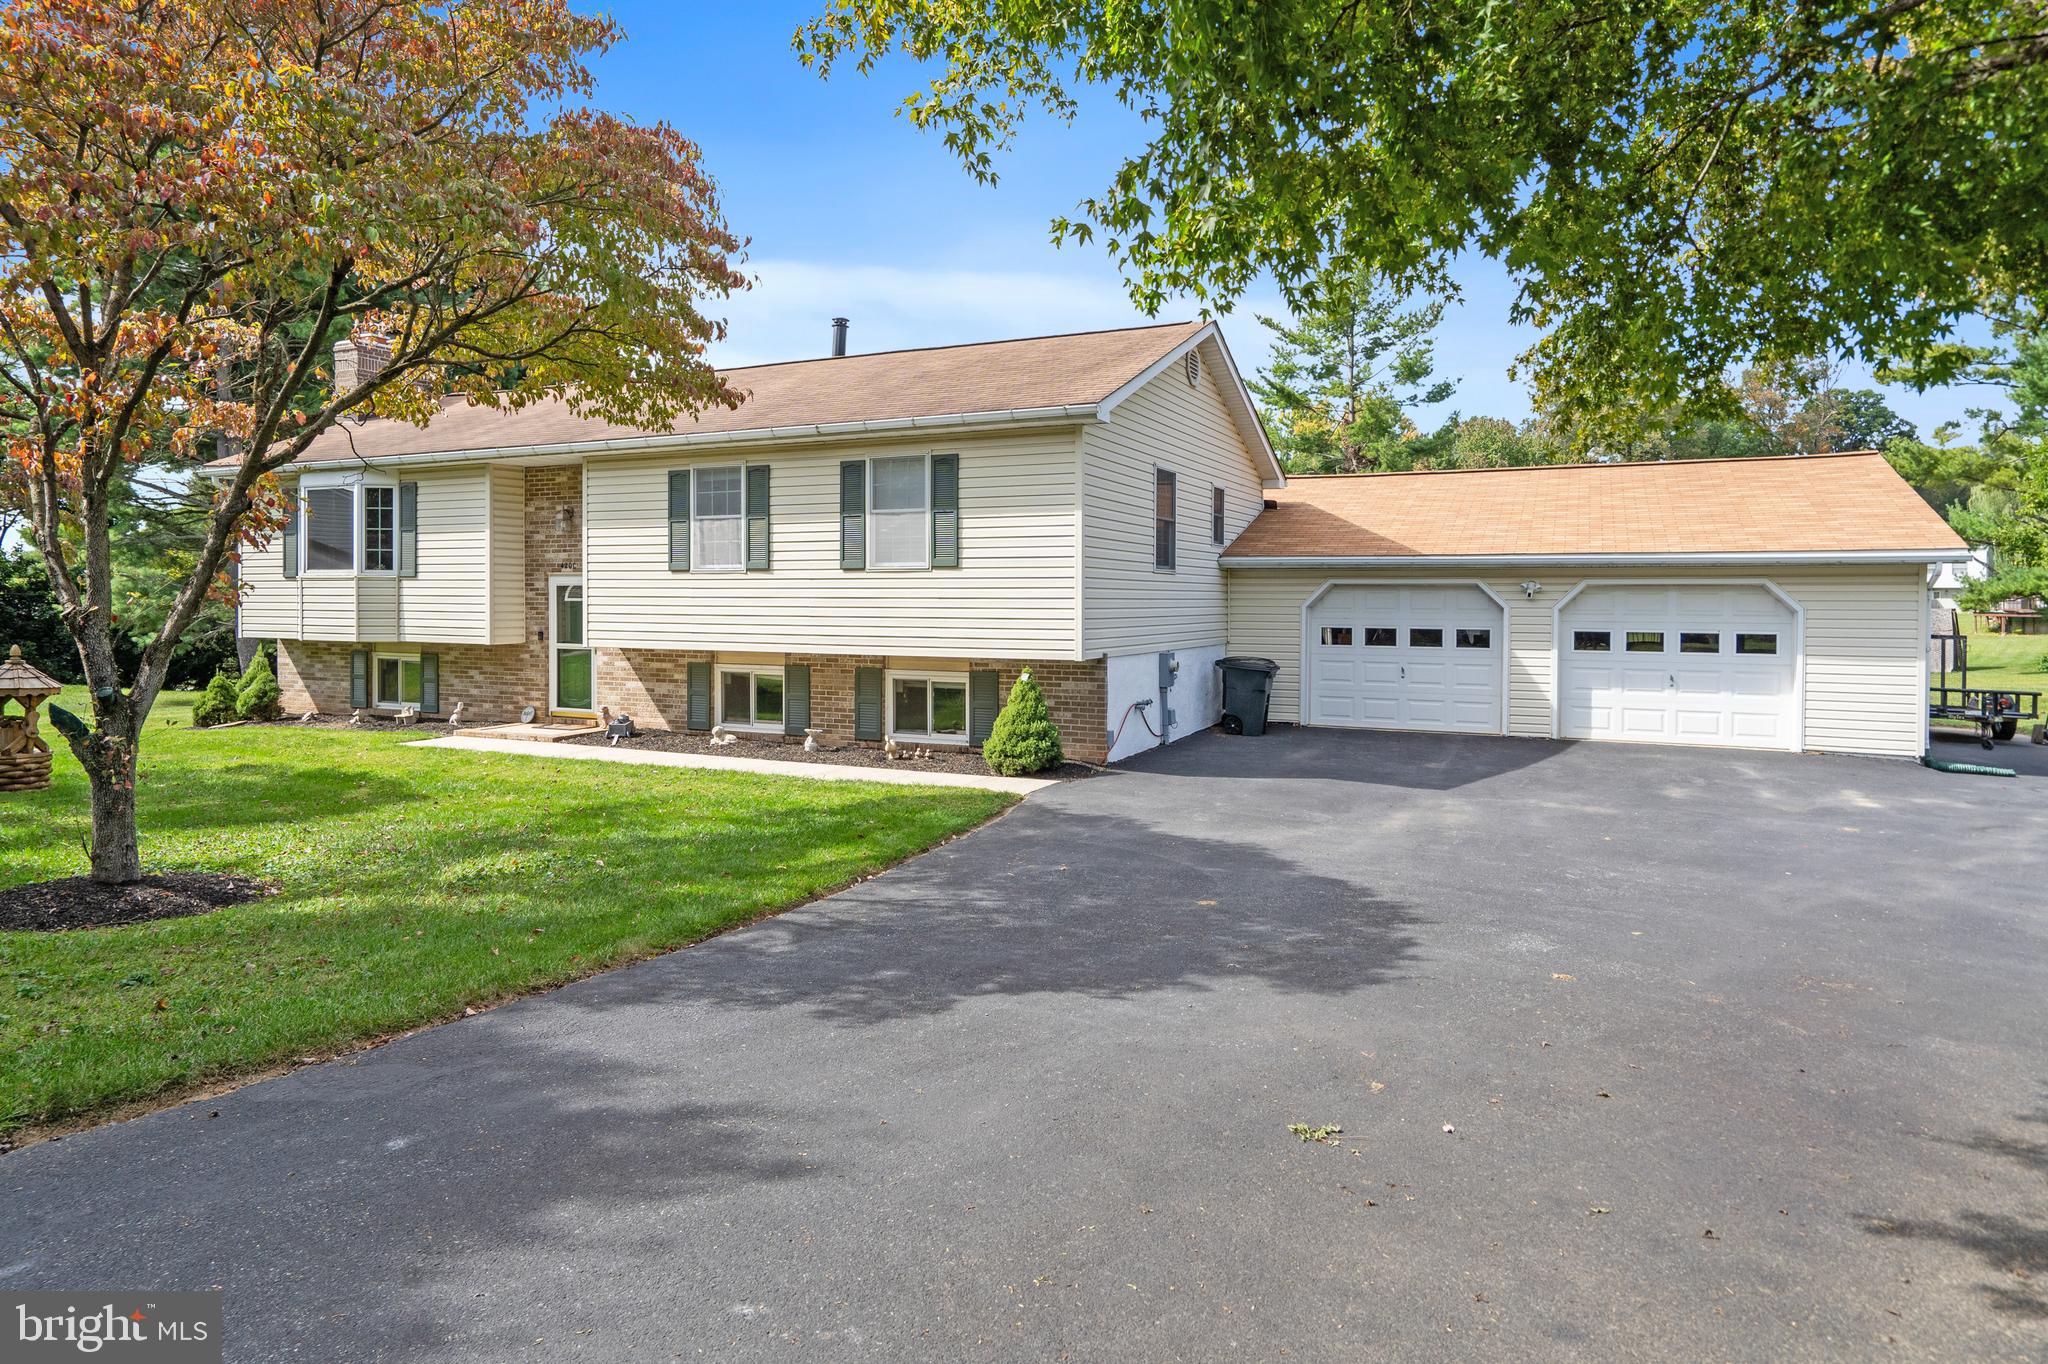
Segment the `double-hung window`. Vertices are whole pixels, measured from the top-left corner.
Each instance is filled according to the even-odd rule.
[[[877,568],[925,568],[929,566],[931,530],[927,461],[924,455],[872,459],[870,463],[870,510],[872,549],[870,566]]]
[[[1212,544],[1223,545],[1226,537],[1225,492],[1221,486],[1212,487],[1211,526],[1211,534]]]
[[[926,675],[892,674],[890,678],[890,731],[895,737],[943,742],[966,742],[968,727],[967,678],[963,675]]]
[[[355,489],[348,485],[311,487],[305,493],[305,568],[312,572],[353,572],[355,568]]]
[[[1171,570],[1175,565],[1175,550],[1177,503],[1176,477],[1173,472],[1161,469],[1155,471],[1155,568]]]
[[[706,571],[739,571],[745,568],[743,471],[740,465],[697,469],[695,475],[692,540],[695,547],[695,568]]]
[[[731,727],[781,729],[784,721],[784,680],[781,671],[757,671],[741,669],[726,669],[720,674],[720,721]]]
[[[397,489],[392,486],[369,486],[364,488],[364,572],[393,572],[397,565]]]

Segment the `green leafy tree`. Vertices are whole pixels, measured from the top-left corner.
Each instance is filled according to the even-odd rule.
[[[1026,775],[1059,765],[1064,759],[1059,733],[1051,718],[1042,690],[1028,670],[1020,674],[982,747],[982,754],[991,771],[1004,775]]]
[[[795,36],[800,59],[825,74],[842,66],[897,75],[907,54],[924,82],[901,106],[915,126],[938,131],[969,172],[986,181],[1034,109],[1071,121],[1084,91],[1099,91],[1139,114],[1137,141],[1101,191],[1052,225],[1057,240],[1103,240],[1147,311],[1178,295],[1220,306],[1269,273],[1294,303],[1331,260],[1410,287],[1440,286],[1461,251],[1502,260],[1521,288],[1512,316],[1542,333],[1525,360],[1541,409],[1563,413],[1591,444],[1668,409],[1726,417],[1738,406],[1728,375],[1820,355],[1916,359],[1940,383],[1948,328],[1990,300],[2048,297],[2048,259],[2037,234],[2048,178],[2048,35],[2032,0],[1828,0],[1814,4],[1732,6],[1689,0],[1591,5],[1425,0],[1399,5],[1332,5],[1326,0],[1083,0],[1054,6],[1038,0],[834,0]]]
[[[0,12],[0,503],[21,510],[92,692],[92,724],[64,732],[90,783],[93,879],[126,884],[141,875],[134,802],[139,741],[181,639],[209,599],[229,592],[229,564],[280,524],[283,504],[274,475],[349,412],[425,422],[451,397],[510,411],[559,392],[576,411],[628,426],[661,428],[704,406],[741,402],[704,358],[724,329],[699,306],[746,283],[733,266],[739,251],[695,146],[666,125],[639,126],[581,103],[595,88],[588,61],[620,37],[612,20],[575,13],[568,0],[236,0],[18,0]],[[237,454],[191,527],[161,617],[131,668],[118,658],[120,583],[113,546],[124,485],[141,465],[186,470],[221,453]],[[322,366],[341,335],[389,352],[377,372],[337,390]]]
[[[194,708],[193,723],[200,727],[210,727],[231,722],[239,718],[237,679],[228,668],[224,667],[214,674]]]
[[[1425,439],[1407,409],[1448,400],[1456,382],[1434,378],[1433,335],[1444,306],[1438,301],[1407,309],[1398,293],[1359,271],[1337,271],[1325,276],[1290,322],[1263,316],[1259,319],[1273,334],[1271,361],[1249,385],[1261,401],[1269,438],[1289,471],[1354,473],[1386,468],[1411,468],[1434,452],[1438,443]]]
[[[258,651],[244,674],[236,693],[236,712],[243,720],[266,721],[276,720],[281,713],[281,688],[266,653]]]

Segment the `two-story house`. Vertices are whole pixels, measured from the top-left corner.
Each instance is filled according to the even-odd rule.
[[[242,566],[241,633],[276,640],[288,710],[417,707],[474,721],[624,711],[644,727],[828,733],[835,742],[979,743],[1019,670],[1040,678],[1071,755],[1111,761],[1209,726],[1219,712],[1215,661],[1229,651],[1274,658],[1273,718],[1293,723],[1917,756],[1925,741],[1929,569],[1968,550],[1877,454],[1284,479],[1217,327],[1187,323],[756,366],[727,373],[746,402],[649,432],[576,417],[558,402],[505,414],[455,400],[425,428],[373,418],[326,432],[285,475],[300,508],[290,527]],[[376,361],[343,343],[336,369]]]
[[[1216,327],[1176,325],[823,359],[729,371],[743,406],[709,411],[660,434],[575,417],[559,402],[505,414],[455,401],[426,428],[385,420],[349,421],[321,437],[286,475],[301,501],[295,523],[242,565],[241,632],[277,641],[287,710],[415,706],[437,715],[461,700],[465,721],[512,720],[526,706],[554,714],[630,713],[642,727],[827,732],[838,740],[978,743],[1020,669],[1034,671],[1072,755],[1099,762],[1214,723],[1225,633],[1221,549],[1250,523],[1282,476]]]

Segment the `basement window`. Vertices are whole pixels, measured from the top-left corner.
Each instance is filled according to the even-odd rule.
[[[889,681],[891,735],[900,739],[948,743],[965,743],[967,734],[967,678],[961,674],[915,675],[891,673]]]
[[[782,730],[784,719],[784,680],[781,671],[722,670],[720,687],[720,721],[728,727]]]
[[[397,709],[407,706],[423,705],[422,670],[418,654],[400,655],[377,653],[374,663],[375,692],[372,703],[378,709]]]

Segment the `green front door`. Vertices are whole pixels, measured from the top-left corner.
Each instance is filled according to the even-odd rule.
[[[593,709],[592,652],[585,646],[584,591],[581,579],[556,579],[551,583],[552,641],[554,668],[552,709],[559,711],[589,711]]]

